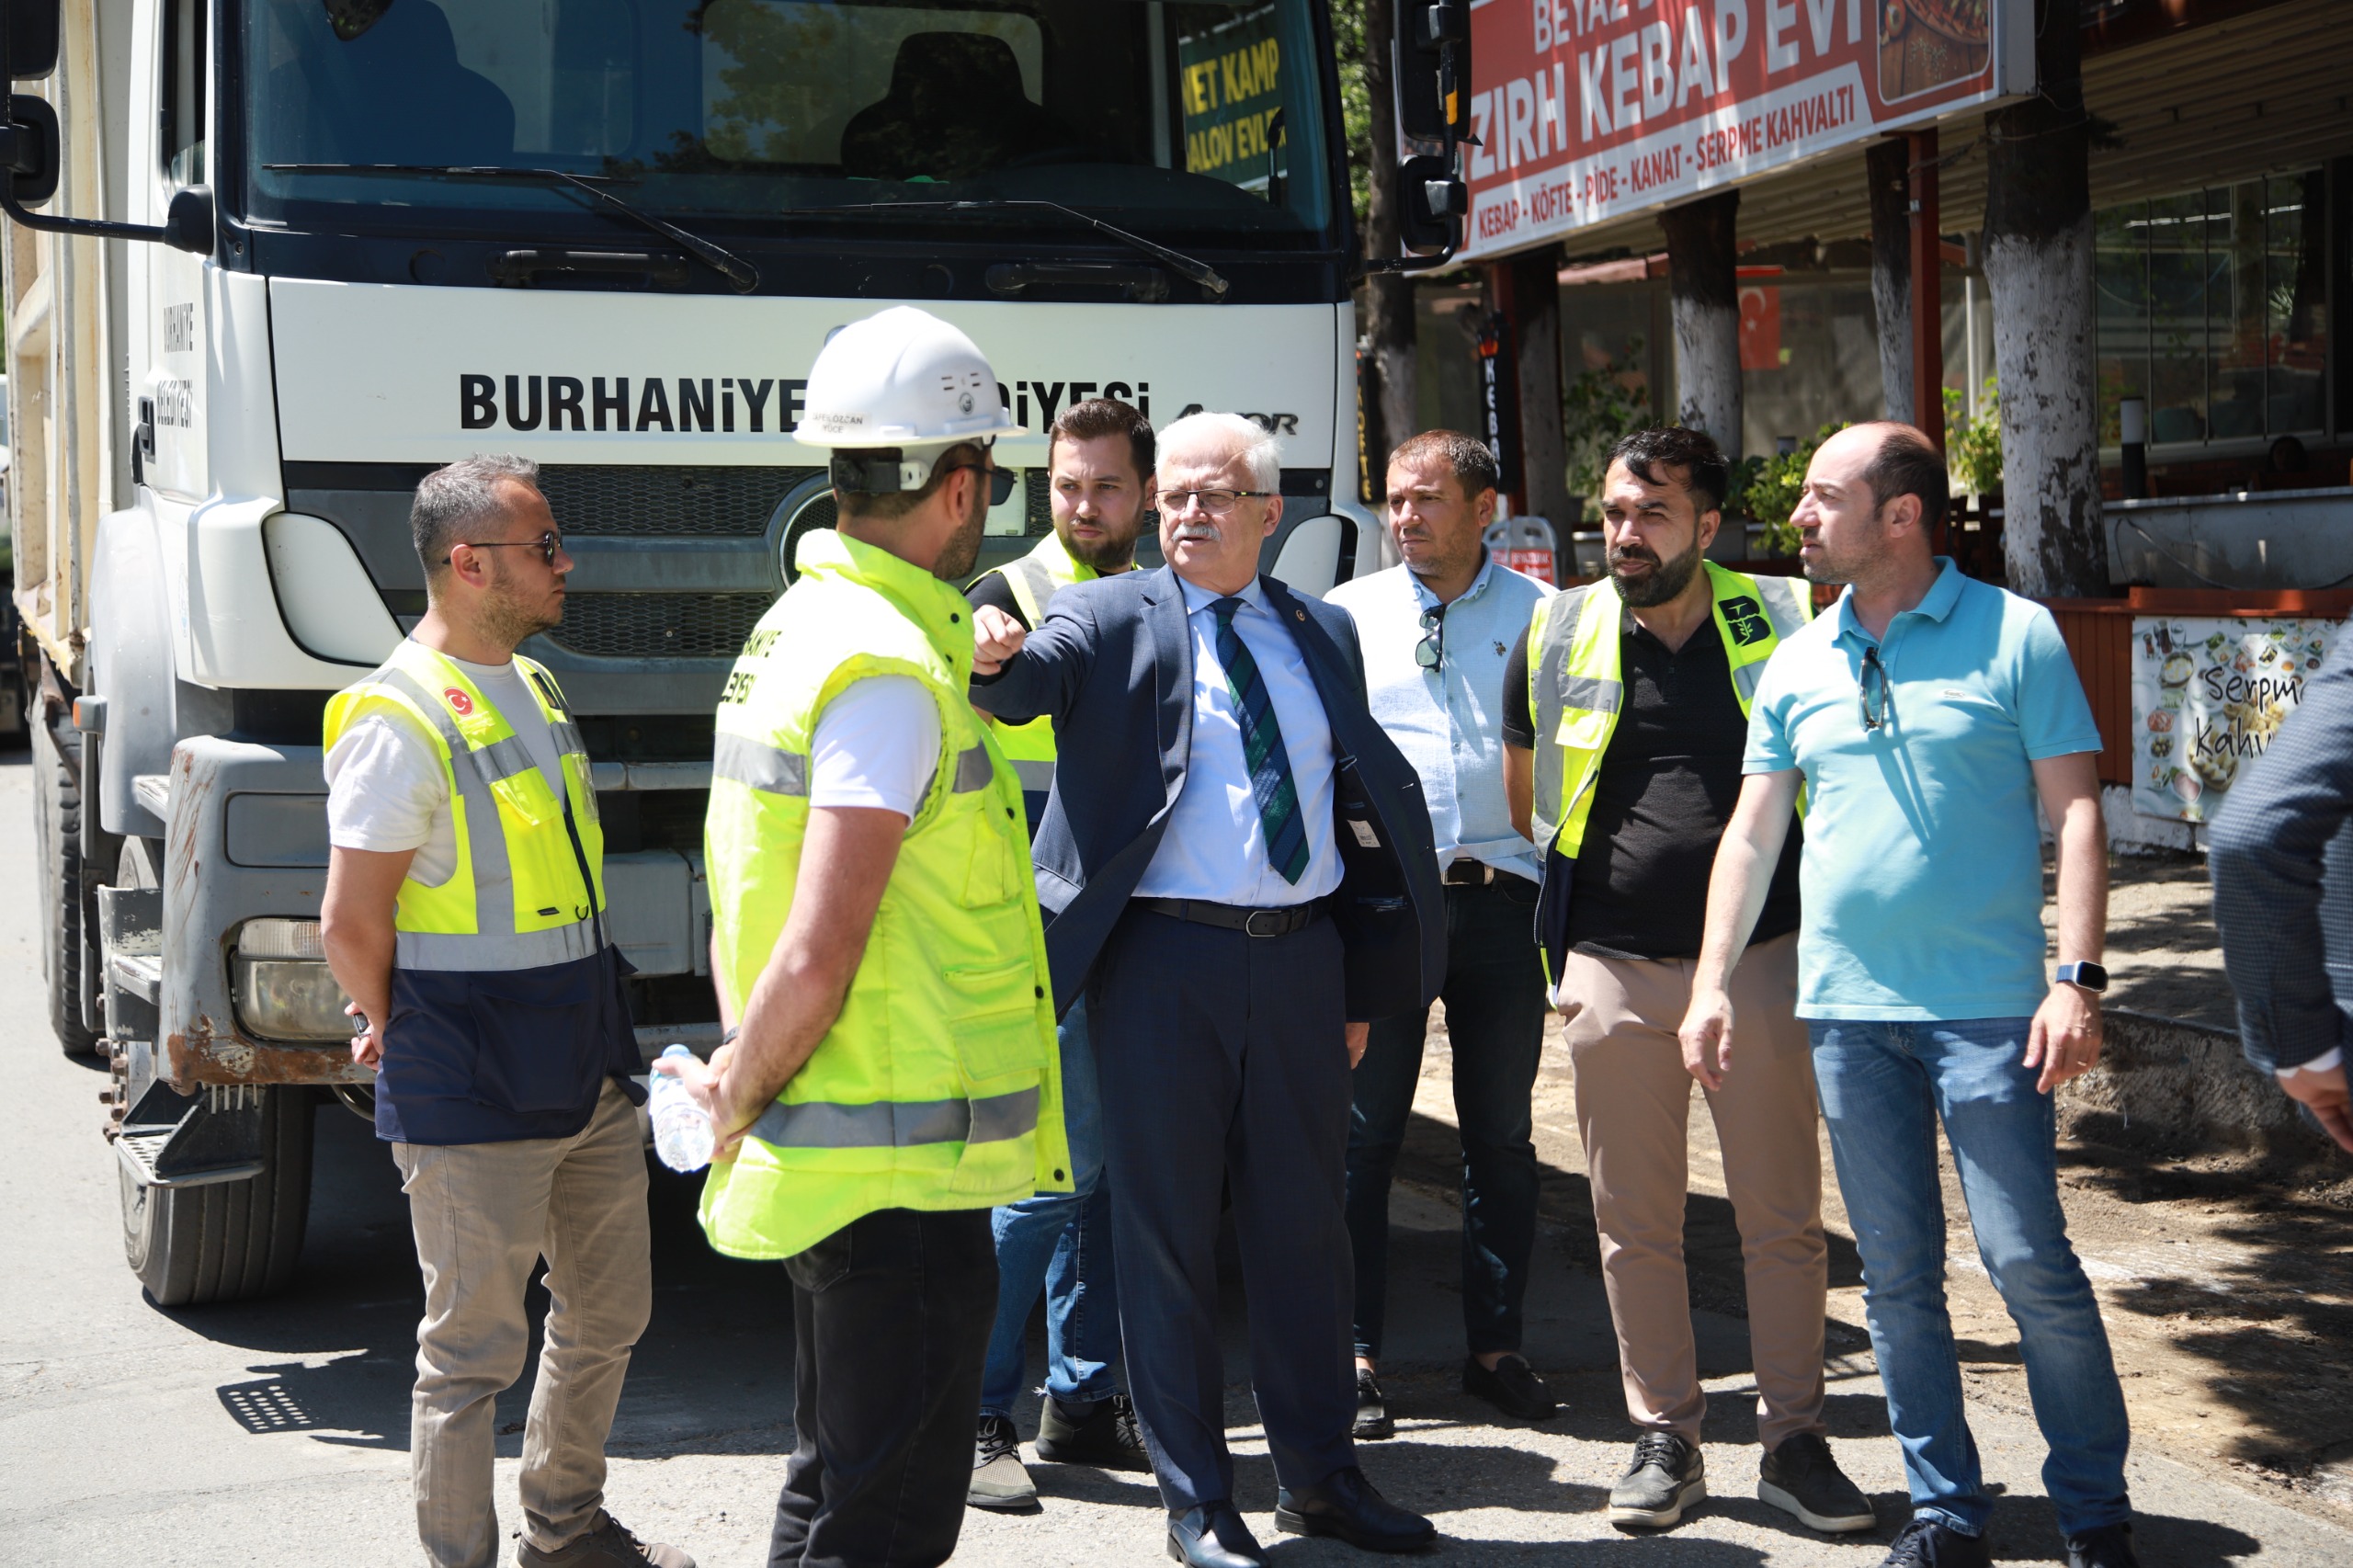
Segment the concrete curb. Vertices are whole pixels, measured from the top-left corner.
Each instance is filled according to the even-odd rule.
[[[2294,1162],[2327,1155],[2335,1147],[2269,1077],[2245,1062],[2236,1034],[2200,1025],[2126,1011],[2111,1011],[2105,1015],[2105,1047],[2101,1066],[2061,1088],[2060,1109],[2071,1119],[2115,1119],[2120,1131],[2183,1145],[2235,1149]]]

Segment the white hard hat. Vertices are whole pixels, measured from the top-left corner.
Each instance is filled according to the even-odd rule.
[[[937,451],[958,443],[1026,433],[1012,422],[992,368],[965,333],[919,309],[901,305],[843,327],[827,342],[810,370],[802,417],[792,437],[805,445],[830,448],[930,448]]]

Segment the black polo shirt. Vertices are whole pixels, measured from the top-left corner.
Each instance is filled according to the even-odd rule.
[[[1595,783],[1595,798],[1574,867],[1567,930],[1569,947],[1595,956],[1664,960],[1696,958],[1702,942],[1708,886],[1716,850],[1741,789],[1746,723],[1731,681],[1725,649],[1712,624],[1702,624],[1678,650],[1672,650],[1629,614],[1622,616],[1624,704]],[[1751,941],[1762,942],[1796,931],[1800,919],[1798,871],[1802,833],[1793,822]],[[1507,665],[1502,729],[1506,744],[1533,749],[1535,726],[1529,699],[1527,634],[1523,631]]]

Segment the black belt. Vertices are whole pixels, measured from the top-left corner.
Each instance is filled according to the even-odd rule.
[[[1271,937],[1298,932],[1324,915],[1325,901],[1320,898],[1301,904],[1271,908],[1256,908],[1201,901],[1146,897],[1132,901],[1140,907],[1172,918],[1242,932],[1255,937]]]
[[[1492,866],[1484,862],[1469,858],[1458,858],[1448,867],[1443,879],[1444,884],[1450,886],[1482,886],[1490,884],[1498,879],[1498,873]]]

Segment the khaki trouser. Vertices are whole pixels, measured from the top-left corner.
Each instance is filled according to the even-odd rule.
[[[1629,1415],[1636,1426],[1699,1441],[1706,1400],[1699,1379],[1683,1251],[1691,1078],[1683,1063],[1677,1034],[1689,1000],[1692,961],[1602,959],[1571,952],[1561,981],[1576,1097]],[[1749,949],[1728,985],[1736,1016],[1731,1068],[1722,1090],[1707,1094],[1744,1252],[1753,1364],[1759,1389],[1758,1437],[1769,1449],[1795,1433],[1822,1431],[1827,1252],[1821,1222],[1817,1113],[1807,1028],[1794,1017],[1796,940],[1794,933]]]
[[[551,1305],[524,1437],[520,1486],[525,1538],[540,1551],[555,1551],[589,1528],[603,1501],[604,1450],[633,1345],[649,1320],[651,1302],[647,1184],[638,1118],[630,1099],[608,1078],[588,1127],[569,1138],[458,1145],[393,1144],[408,1198],[426,1290],[412,1416],[412,1470],[419,1536],[434,1568],[490,1568],[500,1540],[493,1496],[495,1399],[523,1373],[529,1333],[523,1298],[537,1259],[545,1256]]]

